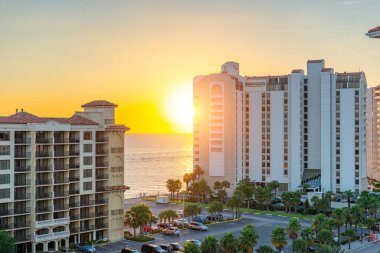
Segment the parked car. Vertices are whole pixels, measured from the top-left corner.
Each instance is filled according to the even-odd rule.
[[[168,223],[158,223],[157,226],[159,229],[164,229],[172,226],[172,224]]]
[[[188,226],[188,223],[191,222],[187,219],[178,219],[174,221],[174,225],[179,226]]]
[[[188,228],[193,230],[206,231],[208,230],[208,227],[203,224],[204,223],[198,222],[191,222],[190,221],[189,226]]]
[[[218,221],[223,220],[223,215],[221,214],[214,214],[206,216],[206,220],[209,221]]]
[[[163,244],[159,245],[159,246],[168,253],[173,253],[173,247],[171,245],[167,244]]]
[[[204,223],[206,221],[206,217],[204,216],[195,216],[194,218],[193,216],[193,221],[196,222]]]
[[[283,202],[282,201],[280,197],[275,197],[277,198],[273,198],[271,201],[272,204],[275,204]]]
[[[75,251],[71,249],[67,248],[63,248],[58,252],[66,253],[70,253],[74,252],[75,253]]]
[[[184,248],[182,244],[177,242],[178,243],[170,243],[170,247],[171,245],[173,249],[173,252],[180,252],[184,251]]]
[[[168,228],[167,228],[163,230],[163,234],[168,235],[179,236],[181,232],[180,231],[177,227],[170,227]]]
[[[178,217],[183,217],[184,215],[184,210],[177,210],[176,212]]]
[[[127,248],[122,249],[120,253],[140,253],[138,250],[126,247]]]
[[[141,247],[141,252],[144,253],[165,253],[167,252],[160,247],[160,246],[152,244],[143,244]]]
[[[200,242],[202,241],[196,240],[186,240],[185,247],[186,245],[186,244],[190,243],[194,243],[196,246],[200,247],[202,243]]]
[[[145,232],[155,233],[156,232],[160,231],[159,227],[155,226],[149,227],[151,226],[144,226],[143,228]]]
[[[77,244],[77,249],[78,251],[82,251],[86,253],[92,253],[96,252],[96,251],[95,247],[89,244]]]

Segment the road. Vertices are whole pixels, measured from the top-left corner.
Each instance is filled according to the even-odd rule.
[[[169,236],[160,234],[155,236],[155,244],[162,244],[174,242],[179,242],[184,243],[186,240],[191,239],[203,240],[205,236],[212,235],[218,238],[222,237],[224,233],[231,232],[238,238],[243,227],[248,224],[253,224],[256,228],[260,238],[256,247],[266,244],[267,245],[271,245],[271,231],[277,226],[287,226],[289,218],[287,217],[283,217],[264,215],[247,214],[242,214],[242,219],[234,222],[226,222],[209,225],[209,231],[193,231],[185,229],[181,231],[181,235],[178,237]],[[121,240],[121,241],[108,244],[108,245],[97,247],[97,252],[102,253],[119,253],[122,248],[127,245],[134,248],[139,249],[141,248],[141,244],[127,241],[128,240]],[[154,214],[157,214],[163,210],[168,209],[179,209],[178,205],[158,205],[153,202],[147,202],[139,200],[134,202],[130,202],[127,204],[132,205],[137,203],[144,203],[150,206]],[[303,227],[310,226],[310,221],[306,220],[300,220],[300,222]],[[226,211],[222,214],[225,216],[231,216],[231,211]],[[290,244],[285,248],[285,252],[291,252]],[[202,213],[207,214],[206,209]]]

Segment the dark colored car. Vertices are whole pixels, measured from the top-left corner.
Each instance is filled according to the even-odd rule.
[[[144,253],[166,253],[166,251],[162,249],[162,248],[157,245],[151,244],[143,244],[141,248],[141,252]]]
[[[282,202],[281,198],[279,197],[275,197],[277,198],[273,198],[271,201],[272,204],[277,204]]]
[[[194,218],[193,216],[193,221],[196,222],[204,223],[206,221],[206,217],[200,216],[195,216]]]
[[[126,248],[122,249],[120,253],[141,253],[139,251],[131,248]]]
[[[221,214],[215,214],[211,215],[208,215],[206,218],[207,221],[219,221],[223,220],[223,215]]]
[[[170,243],[170,246],[172,246],[174,252],[177,252],[184,251],[184,248],[182,244],[180,243]]]
[[[173,247],[171,245],[167,244],[163,244],[159,245],[159,246],[168,253],[172,253],[173,251]]]

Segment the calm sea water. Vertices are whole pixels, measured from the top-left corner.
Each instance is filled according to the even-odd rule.
[[[125,184],[132,188],[125,193],[125,198],[134,198],[139,196],[144,193],[147,194],[168,193],[165,184],[168,178],[181,179],[184,173],[192,171],[192,135],[178,134],[167,135],[163,134],[127,134],[125,140]]]

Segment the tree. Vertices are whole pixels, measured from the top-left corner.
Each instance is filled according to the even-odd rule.
[[[344,225],[345,221],[343,213],[343,210],[340,208],[338,208],[333,211],[332,216],[334,220],[335,224],[336,229],[337,227],[338,237],[338,244],[340,244],[340,239],[341,227]]]
[[[223,253],[237,253],[238,251],[238,242],[237,240],[232,233],[228,232],[229,233],[225,233],[220,240],[220,244]]]
[[[314,237],[313,239],[313,232],[312,228],[308,227],[307,227],[302,230],[301,235],[302,239],[306,241],[308,246],[308,247],[312,245]]]
[[[323,214],[317,214],[314,219],[312,223],[312,227],[313,231],[315,231],[317,237],[318,235],[318,234],[324,227],[325,229],[326,224],[326,220],[327,220],[326,216]]]
[[[309,210],[310,206],[308,199],[306,199],[304,203],[304,214],[307,214],[308,210]]]
[[[218,214],[223,211],[223,206],[222,202],[218,201],[212,201],[209,206],[208,211],[208,212],[212,214],[214,213],[218,213]],[[219,216],[218,217],[219,219]]]
[[[268,209],[268,205],[270,202],[272,198],[272,191],[270,187],[266,186],[262,187],[263,186],[258,186],[254,189],[254,193],[255,199],[262,207],[265,205],[266,205]]]
[[[301,193],[298,191],[294,192],[286,192],[282,193],[282,201],[286,208],[286,212],[290,211],[291,213],[291,209],[292,205],[294,207],[294,211],[297,212],[297,206],[300,204],[301,200]]]
[[[347,238],[348,236],[349,244],[349,249],[351,249],[351,242],[352,240],[356,235],[355,231],[353,229],[349,229],[345,231]]]
[[[351,190],[347,190],[343,192],[342,195],[345,200],[347,200],[348,206],[349,209],[351,206],[351,202],[354,196],[354,192]]]
[[[249,177],[244,178],[246,179],[241,180],[238,184],[237,189],[243,193],[243,195],[247,202],[247,208],[249,208],[249,203],[251,198],[252,198],[254,191],[254,187],[252,183],[251,182]]]
[[[323,197],[327,200],[329,204],[328,207],[331,208],[331,203],[334,199],[334,192],[332,191],[329,191],[325,192],[325,193]]]
[[[14,239],[10,237],[6,231],[0,231],[0,252],[7,252],[11,253],[14,252],[15,248],[15,244]]]
[[[233,214],[235,210],[235,218],[238,218],[240,214],[240,210],[242,203],[244,200],[244,196],[242,192],[238,189],[237,188],[234,192],[234,193],[227,203],[227,206],[231,208]]]
[[[287,230],[288,237],[293,241],[292,245],[293,251],[294,253],[294,240],[298,238],[298,235],[301,229],[301,226],[297,218],[291,218],[289,221],[288,225],[286,230]]]
[[[166,182],[166,187],[170,193],[170,197],[173,198],[174,198],[174,194],[176,190],[175,180],[173,179],[168,179]]]
[[[259,237],[255,227],[251,224],[248,224],[242,229],[241,234],[238,240],[238,244],[239,250],[243,253],[252,253]]]
[[[327,245],[323,244],[319,246],[318,253],[344,253],[344,250],[339,247],[341,246],[331,245]]]
[[[221,249],[217,239],[213,236],[206,236],[203,241],[200,248],[201,253],[219,253]]]
[[[133,206],[126,211],[125,216],[125,223],[134,230],[134,236],[136,236],[136,229],[140,227],[140,233],[141,237],[144,233],[143,228],[143,226],[149,224],[152,216],[153,215],[150,209],[150,207],[144,204],[141,204]]]
[[[207,195],[211,193],[211,189],[208,185],[206,180],[205,179],[201,179],[196,182],[192,183],[192,184],[189,188],[190,191],[192,192],[193,196],[198,198],[198,202],[205,201]]]
[[[222,203],[224,203],[224,199],[227,197],[227,193],[226,189],[229,188],[230,188],[230,183],[228,181],[224,180],[223,182],[217,181],[214,184],[213,188],[216,192],[217,199],[218,197]]]
[[[189,185],[189,183],[193,181],[194,177],[194,174],[192,173],[185,173],[183,177],[183,181],[186,185],[186,191],[188,191]]]
[[[301,238],[297,239],[295,239],[292,244],[292,248],[297,252],[307,252],[308,248],[308,244],[307,241]]]
[[[278,181],[276,180],[271,181],[270,184],[269,182],[267,186],[271,188],[272,192],[274,190],[275,192],[275,196],[273,197],[277,198],[277,190],[280,185]]]
[[[302,184],[302,188],[304,193],[306,193],[308,188],[311,186],[307,183],[303,183],[305,184]]]
[[[358,226],[362,223],[363,219],[363,209],[358,205],[356,205],[351,208],[350,216],[352,224],[355,226],[355,232],[357,233]]]
[[[261,246],[257,249],[257,253],[275,253],[274,249],[271,249],[273,248],[267,245],[263,245]]]
[[[291,200],[292,196],[291,197],[291,192],[283,192],[281,196],[283,204],[285,205],[285,211],[288,212],[290,208],[291,204]]]
[[[332,244],[333,242],[333,235],[331,231],[327,229],[323,229],[318,233],[317,238],[318,242],[322,244]]]
[[[191,216],[193,218],[197,215],[201,213],[201,207],[199,205],[193,204],[189,204],[184,207],[184,216],[186,217]]]
[[[194,167],[193,174],[196,180],[199,181],[200,181],[201,176],[205,173],[204,172],[199,165],[197,165]]]
[[[178,198],[179,192],[182,188],[182,183],[180,179],[176,179],[174,182],[174,191],[175,191],[177,195],[177,200]]]
[[[294,212],[297,213],[297,208],[299,204],[300,206],[301,200],[301,193],[298,191],[294,192],[292,192],[291,195],[291,202],[290,202],[291,204],[294,208]]]
[[[201,253],[200,249],[195,243],[189,242],[185,244],[185,248],[184,253]]]
[[[352,224],[351,217],[351,208],[345,207],[342,208],[343,212],[343,216],[345,221],[345,227],[347,231],[348,225],[349,224],[351,225]]]
[[[372,231],[374,228],[376,224],[376,220],[375,219],[371,217],[372,218],[367,218],[364,222],[366,226],[367,224],[368,230]]]
[[[287,244],[287,240],[285,236],[286,235],[285,228],[283,227],[278,226],[273,230],[272,231],[271,239],[273,246],[274,244],[275,248],[281,251]]]

